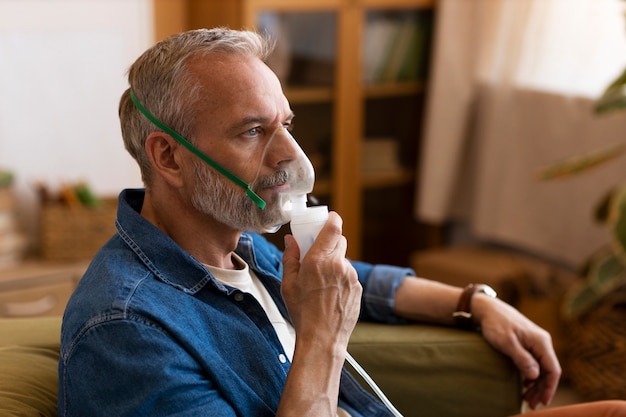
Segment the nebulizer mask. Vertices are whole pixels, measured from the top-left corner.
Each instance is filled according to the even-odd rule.
[[[147,119],[231,181],[245,190],[246,194],[259,209],[268,212],[262,215],[264,232],[274,233],[283,225],[291,221],[292,232],[300,248],[301,259],[305,255],[328,217],[328,210],[327,206],[307,207],[307,195],[312,192],[315,178],[312,164],[288,130],[283,126],[278,126],[264,143],[259,159],[255,178],[249,183],[240,178],[210,158],[178,133],[152,115],[139,101],[131,89],[130,97],[135,106]],[[271,198],[270,205],[257,194],[260,189],[277,187],[279,193]],[[275,172],[262,173],[266,158],[276,158],[277,167]]]
[[[307,206],[307,197],[313,190],[315,178],[313,166],[308,158],[286,127],[280,126],[272,134],[265,147],[261,161],[268,159],[278,161],[276,176],[285,181],[278,194],[276,204],[280,219],[279,224],[270,225],[268,232],[275,232],[285,223],[290,222],[291,231],[300,249],[300,258],[302,259],[309,249],[328,217],[328,206]],[[252,185],[252,189],[260,189],[265,182],[259,172],[264,163],[261,162],[255,179]]]

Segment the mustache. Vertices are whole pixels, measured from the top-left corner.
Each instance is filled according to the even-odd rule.
[[[274,175],[270,176],[261,177],[256,183],[256,188],[268,188],[272,187],[286,183],[289,179],[289,175],[287,171],[283,170],[277,170]]]

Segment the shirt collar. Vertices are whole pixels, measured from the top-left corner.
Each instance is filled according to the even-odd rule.
[[[140,214],[144,199],[145,189],[125,189],[120,194],[118,204],[118,211],[116,225],[119,235],[149,269],[161,280],[190,294],[194,294],[210,282],[220,290],[227,291],[228,289],[216,280],[207,268],[195,258],[183,249],[173,240]],[[256,268],[252,237],[243,232],[236,251],[252,269]]]

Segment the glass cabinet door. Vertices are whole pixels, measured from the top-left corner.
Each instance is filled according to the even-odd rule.
[[[257,28],[276,39],[276,48],[268,63],[280,78],[286,95],[295,114],[293,135],[313,163],[316,175],[316,186],[314,191],[315,197],[328,203],[332,170],[333,115],[336,55],[337,14],[333,11],[295,12],[279,12],[267,11],[258,14]]]
[[[361,64],[362,74],[364,111],[361,156],[361,171],[363,190],[363,256],[367,261],[406,264],[408,256],[419,244],[418,240],[422,233],[413,215],[415,200],[415,185],[424,98],[424,89],[427,72],[432,26],[432,10],[412,7],[387,8],[382,7],[372,7],[364,12]]]

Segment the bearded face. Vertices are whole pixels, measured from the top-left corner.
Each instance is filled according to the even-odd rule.
[[[223,223],[238,230],[262,233],[269,232],[275,232],[282,225],[290,221],[280,209],[279,194],[273,193],[263,197],[267,204],[264,210],[259,209],[249,197],[238,187],[211,168],[202,161],[196,160],[193,164],[197,182],[192,197],[192,203],[193,207]],[[254,190],[257,194],[262,190],[285,182],[288,174],[284,171],[276,171],[275,175],[268,177],[262,177],[255,182]]]

